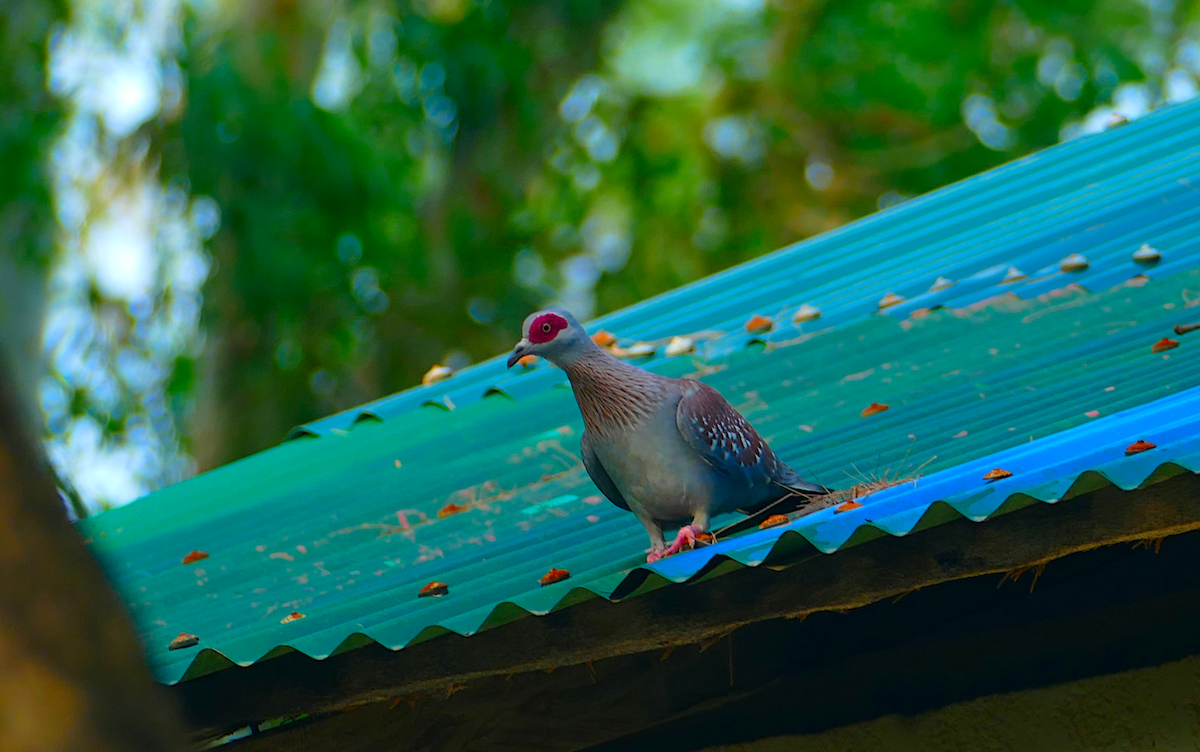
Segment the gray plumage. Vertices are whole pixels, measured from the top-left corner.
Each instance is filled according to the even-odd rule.
[[[614,357],[592,341],[580,324],[563,309],[551,309],[530,315],[523,324],[523,337],[508,361],[510,366],[529,353],[545,358],[566,371],[586,426],[581,445],[583,464],[598,489],[617,506],[633,512],[646,529],[651,541],[650,562],[679,550],[685,542],[706,531],[711,517],[724,512],[760,508],[789,495],[809,496],[828,493],[828,489],[805,481],[776,456],[759,434],[716,390],[700,381],[662,377]],[[664,541],[662,527],[674,523],[685,525],[670,548]]]

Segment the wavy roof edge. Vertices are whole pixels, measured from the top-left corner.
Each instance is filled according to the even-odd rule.
[[[725,287],[737,280],[772,271],[797,256],[845,241],[854,241],[865,235],[874,241],[883,230],[878,225],[891,225],[897,236],[903,234],[902,228],[927,229],[930,214],[962,214],[962,201],[972,199],[984,202],[989,185],[1012,171],[1027,171],[1030,175],[1026,182],[1045,183],[1032,175],[1059,163],[1075,163],[1079,170],[1091,169],[1098,161],[1094,152],[1101,148],[1105,153],[1136,165],[1138,147],[1162,149],[1164,139],[1183,136],[1176,130],[1195,125],[1196,114],[1200,113],[1200,100],[1165,106],[1114,130],[1092,134],[1040,150],[986,171],[783,248],[597,318],[585,324],[590,331],[606,326],[624,329],[630,341],[646,336],[670,316],[666,306],[691,292],[714,287]],[[472,400],[496,393],[511,395],[511,384],[497,385],[506,375],[503,355],[463,368],[446,381],[428,385],[418,385],[293,428],[283,440],[322,436],[330,432],[345,430],[364,420],[383,420],[427,405],[450,410],[463,403],[468,389]],[[521,391],[540,385],[566,384],[564,377],[547,367],[525,377],[534,377]],[[1025,205],[1024,210],[1040,208],[1040,200]],[[873,307],[863,318],[879,311]],[[1176,181],[1188,187],[1186,178]],[[1057,164],[1059,172],[1068,164]],[[1035,164],[1042,170],[1028,170]]]
[[[578,587],[567,581],[460,616],[426,626],[402,640],[382,641],[364,630],[351,633],[319,652],[281,643],[253,661],[234,661],[213,648],[203,648],[179,675],[158,678],[169,686],[233,666],[249,666],[296,650],[318,661],[375,642],[395,652],[444,634],[472,635],[528,615],[540,616],[598,597],[616,602],[666,584],[691,582],[723,564],[754,568],[787,560],[804,550],[830,554],[886,534],[897,538],[960,518],[981,523],[1036,503],[1052,504],[1109,486],[1130,492],[1187,472],[1200,475],[1200,386],[1007,450],[991,454],[909,483],[875,492],[864,506],[842,513],[829,508],[793,520],[786,525],[755,531]],[[974,490],[946,494],[942,490],[960,486],[963,476],[978,477]],[[1014,474],[996,482],[985,482],[982,475],[995,466]],[[1146,438],[1157,446],[1153,449],[1128,455],[1126,447]]]

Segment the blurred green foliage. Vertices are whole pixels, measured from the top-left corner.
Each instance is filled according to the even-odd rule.
[[[279,0],[247,4],[211,0],[180,5],[182,104],[139,129],[164,183],[216,201],[220,227],[206,245],[214,263],[204,291],[204,349],[175,357],[166,387],[172,404],[195,401],[193,410],[176,410],[185,447],[205,469],[274,444],[293,426],[412,385],[435,362],[458,367],[507,349],[528,311],[553,299],[586,318],[632,303],[1106,124],[1114,109],[1135,116],[1164,102],[1194,96],[1200,68],[1197,0],[839,0],[627,0],[601,3],[596,0]]]
[[[1123,0],[1076,0],[1054,3],[988,1],[694,2],[663,0],[618,3],[428,0],[345,6],[281,2],[189,20],[187,40],[188,106],[180,124],[165,135],[166,170],[190,178],[192,192],[213,195],[222,211],[222,225],[211,246],[217,270],[205,295],[209,334],[193,450],[206,467],[272,444],[292,425],[413,384],[435,361],[481,359],[508,346],[527,310],[555,296],[587,315],[620,307],[917,195],[1059,141],[1063,126],[1110,100],[1120,82],[1148,82],[1151,101],[1162,99],[1160,79],[1175,57],[1196,8]]]
[[[40,373],[40,345],[38,341],[43,297],[40,284],[53,257],[55,227],[48,156],[60,122],[60,106],[45,87],[45,65],[49,35],[54,24],[66,15],[63,3],[38,0],[14,0],[5,4],[0,21],[0,119],[0,285],[0,362],[12,377],[27,407],[31,422],[36,426],[35,385]]]
[[[52,0],[10,0],[0,15],[0,73],[0,160],[4,175],[0,183],[0,248],[5,256],[19,263],[45,266],[52,256],[54,227],[47,156],[59,122],[59,105],[46,88],[45,65],[49,35],[54,24],[61,21],[66,14],[63,3]],[[3,315],[16,315],[4,310]]]

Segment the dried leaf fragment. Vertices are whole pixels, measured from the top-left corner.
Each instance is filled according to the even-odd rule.
[[[592,340],[598,345],[602,347],[611,347],[616,341],[616,337],[612,334],[604,330],[599,330],[591,335]]]
[[[448,584],[436,581],[431,581],[420,589],[417,597],[440,597],[448,594],[449,590]]]
[[[1128,456],[1157,448],[1156,445],[1150,442],[1143,440],[1139,440],[1125,448],[1125,455]]]
[[[897,305],[904,302],[905,298],[892,292],[888,292],[878,303],[878,308],[881,310]]]
[[[522,367],[527,368],[531,368],[536,364],[537,360],[537,356],[533,355],[527,355],[520,358],[518,362]]]
[[[940,275],[929,289],[929,292],[939,291],[953,286],[957,282]]]
[[[1059,267],[1061,272],[1070,272],[1086,270],[1090,264],[1086,257],[1078,253],[1071,253],[1060,261]]]
[[[676,336],[671,339],[664,351],[665,355],[669,357],[674,357],[692,352],[695,348],[695,344],[693,340],[685,337]]]
[[[423,385],[431,385],[445,380],[449,378],[453,375],[453,370],[445,366],[439,364],[435,364],[423,375],[422,382]]]
[[[1153,344],[1151,349],[1153,354],[1157,354],[1175,348],[1179,346],[1179,341],[1164,337]]]
[[[864,418],[889,410],[891,406],[881,403],[873,402],[861,411],[861,417]]]
[[[1161,259],[1161,252],[1147,243],[1138,248],[1133,254],[1132,257],[1135,262],[1148,265],[1156,263]]]
[[[281,624],[285,624],[300,620],[305,618],[305,614],[295,611],[293,611],[283,618],[280,622]]]
[[[168,650],[176,650],[191,647],[199,644],[199,638],[195,635],[182,632],[169,643]]]
[[[860,508],[864,505],[863,504],[852,499],[845,502],[835,508],[834,513],[838,514]]]
[[[1010,477],[1014,474],[1010,471],[999,468],[995,468],[987,473],[983,476],[983,480],[993,481]]]
[[[468,511],[471,507],[464,505],[458,505],[453,503],[449,503],[438,511],[438,518],[441,519],[463,512]]]
[[[546,574],[541,577],[539,581],[542,586],[546,586],[552,584],[568,579],[570,575],[569,571],[564,569],[551,568]]]
[[[210,555],[206,552],[198,550],[193,550],[184,556],[181,562],[183,565],[187,565],[209,558]]]
[[[820,318],[822,313],[819,307],[806,303],[801,305],[792,318],[793,323],[802,323]]]
[[[744,325],[747,332],[752,333],[762,333],[770,331],[773,327],[773,321],[767,317],[755,313]]]
[[[1014,266],[1010,266],[1005,275],[1001,280],[999,284],[1006,284],[1015,282],[1027,278],[1026,274]]]
[[[1173,331],[1178,335],[1183,335],[1195,330],[1200,329],[1200,322],[1195,324],[1178,324],[1173,327]]]
[[[789,518],[784,515],[771,515],[759,524],[759,529],[766,529],[789,523]]]
[[[611,348],[612,354],[618,357],[627,358],[638,358],[654,356],[656,348],[648,343],[642,342],[638,342],[627,348],[623,348],[616,346]]]

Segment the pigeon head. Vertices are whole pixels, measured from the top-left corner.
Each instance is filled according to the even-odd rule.
[[[507,361],[510,368],[526,355],[534,355],[544,358],[561,367],[569,365],[585,350],[595,346],[580,323],[567,311],[561,308],[552,308],[530,314],[525,320],[522,329],[522,338]]]

